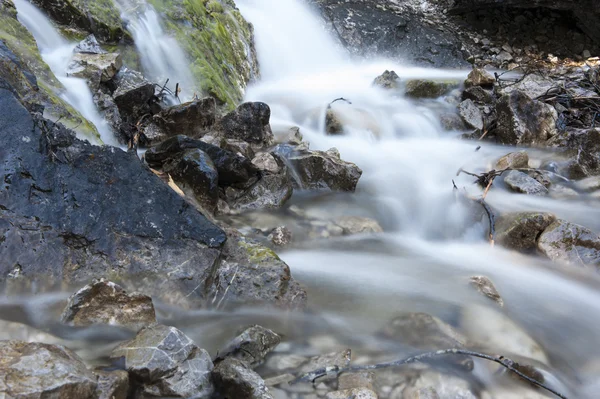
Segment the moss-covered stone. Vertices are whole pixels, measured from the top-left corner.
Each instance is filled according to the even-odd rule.
[[[125,37],[128,37],[123,27],[119,11],[112,0],[32,0],[32,2],[45,11],[53,19],[58,23],[62,25],[76,27],[90,33],[94,33],[98,39],[104,42],[117,42]]]
[[[44,107],[45,116],[53,121],[60,120],[66,126],[73,129],[88,138],[99,139],[99,134],[93,125],[61,98],[64,88],[41,57],[40,53],[34,38],[28,31],[17,19],[17,12],[11,2],[5,0],[0,3],[0,40],[17,56],[20,66],[5,60],[0,61],[0,75],[9,81],[23,102],[31,104],[38,104]],[[37,77],[37,81],[30,79],[25,75],[29,71]]]
[[[258,75],[258,64],[253,43],[253,32],[252,25],[246,22],[232,1],[223,0],[150,0],[153,6],[163,15],[165,28],[175,36],[189,57],[191,70],[202,91],[216,98],[228,110],[232,109],[242,100],[246,85]]]

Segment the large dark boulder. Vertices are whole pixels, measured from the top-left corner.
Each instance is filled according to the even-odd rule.
[[[164,130],[167,136],[184,135],[194,137],[200,137],[205,133],[206,129],[213,125],[216,120],[216,101],[211,97],[210,97],[172,106],[163,110],[153,117],[154,123]]]
[[[442,67],[468,66],[461,52],[461,44],[454,33],[441,24],[437,25],[430,24],[422,10],[405,1],[403,5],[391,0],[374,1],[370,0],[311,0],[321,13],[329,29],[352,54],[362,57],[376,56],[394,59],[404,62],[408,61],[420,65]]]
[[[223,117],[219,122],[218,130],[227,138],[240,140],[259,145],[264,144],[271,144],[274,139],[269,123],[271,113],[270,108],[267,104],[260,102],[248,102],[242,104],[236,109]]]

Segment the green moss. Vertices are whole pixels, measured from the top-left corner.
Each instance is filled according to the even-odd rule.
[[[244,248],[248,254],[249,260],[253,263],[261,263],[273,261],[280,261],[280,259],[276,253],[270,249],[259,244],[251,243],[241,240],[239,242],[240,247]]]
[[[186,52],[190,60],[191,70],[202,92],[213,96],[224,105],[227,110],[232,109],[242,100],[245,88],[253,76],[256,62],[254,54],[248,50],[252,41],[251,27],[243,18],[237,9],[233,7],[230,2],[215,0],[150,0],[154,7],[165,16],[164,22],[168,30],[173,33]]]

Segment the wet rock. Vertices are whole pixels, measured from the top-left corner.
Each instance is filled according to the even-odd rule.
[[[96,389],[97,399],[126,399],[129,389],[129,380],[128,373],[122,370],[108,371],[97,370],[93,372],[98,377],[97,384],[98,384]]]
[[[336,156],[320,151],[309,151],[305,150],[291,154],[288,159],[294,168],[300,181],[301,188],[306,189],[340,191],[354,191],[359,179],[362,174],[362,170],[352,163],[343,161]]]
[[[476,86],[492,88],[496,80],[494,76],[489,72],[479,68],[474,68],[468,75],[464,83],[467,88]]]
[[[479,292],[490,299],[497,303],[500,307],[504,307],[504,302],[501,296],[492,282],[488,277],[484,276],[474,276],[469,279],[471,285]]]
[[[344,127],[339,117],[334,110],[329,106],[326,112],[325,127],[326,133],[330,135],[336,135],[344,133]]]
[[[466,127],[461,117],[457,113],[451,112],[447,112],[440,115],[440,122],[444,130],[451,131],[459,131],[466,130]]]
[[[529,167],[529,157],[527,151],[519,151],[517,152],[512,152],[502,157],[498,160],[494,166],[496,170],[510,169],[527,168]]]
[[[503,214],[496,220],[496,229],[497,233],[496,240],[499,244],[511,249],[522,251],[527,251],[534,250],[537,245],[537,240],[541,233],[556,219],[554,215],[548,213],[534,212],[522,212],[516,213]]]
[[[256,373],[247,367],[244,363],[239,360],[231,358],[227,358],[216,366],[212,372],[212,377],[217,392],[226,397],[240,399],[274,399],[269,391],[263,379]]]
[[[325,368],[331,368],[335,367],[342,368],[346,367],[350,364],[351,358],[351,349],[346,349],[346,350],[315,356],[311,358],[300,367],[299,373],[307,373],[318,369]]]
[[[249,159],[237,155],[230,151],[224,150],[218,147],[204,142],[200,140],[193,139],[182,135],[178,135],[169,139],[158,145],[148,150],[145,154],[145,158],[148,164],[154,168],[159,168],[163,166],[165,162],[175,157],[180,153],[189,149],[199,149],[206,153],[212,160],[218,172],[220,186],[227,186],[247,182],[257,174],[258,170]]]
[[[299,145],[303,143],[303,136],[301,132],[299,127],[292,127],[287,130],[281,133],[276,133],[276,142],[281,144]]]
[[[479,86],[474,86],[466,89],[462,94],[462,100],[471,100],[477,103],[484,104],[491,104],[495,102],[495,98],[492,93],[492,92],[485,89]]]
[[[237,237],[232,234],[224,246],[220,267],[216,272],[208,288],[208,296],[212,299],[216,298],[213,305],[219,308],[224,308],[242,305],[262,304],[268,301],[281,308],[297,309],[304,307],[306,300],[306,292],[292,277],[289,267],[271,250],[259,244],[241,237]]]
[[[374,79],[373,85],[378,86],[384,89],[395,89],[399,87],[399,81],[400,79],[398,75],[393,71],[386,70],[383,74]]]
[[[94,102],[102,114],[104,118],[112,129],[116,134],[118,136],[121,127],[123,123],[118,106],[116,104],[111,96],[99,90],[94,95]]]
[[[289,245],[292,241],[292,232],[284,226],[278,226],[269,234],[268,238],[274,245],[283,247]]]
[[[224,149],[232,152],[238,155],[245,157],[249,159],[253,159],[255,157],[255,153],[250,144],[244,141],[232,139],[224,139],[224,141],[220,147]]]
[[[17,341],[0,341],[0,373],[3,377],[0,383],[0,391],[12,398],[50,398],[71,399],[94,398],[97,385],[96,378],[76,354],[63,346]]]
[[[496,105],[497,123],[496,135],[499,142],[503,144],[519,145],[538,144],[542,144],[556,134],[556,126],[557,114],[554,108],[547,104],[533,100],[524,93],[520,91],[514,91],[509,94],[502,96]]]
[[[578,189],[585,192],[593,192],[599,190],[600,190],[600,176],[593,176],[588,178],[587,178],[577,182],[575,185],[577,189]]]
[[[273,143],[274,139],[269,123],[271,112],[267,104],[260,102],[247,102],[238,106],[237,109],[224,116],[218,123],[218,128],[226,138],[230,138],[242,140],[253,144],[264,145],[269,145]]]
[[[431,370],[425,370],[416,378],[412,380],[406,385],[400,385],[389,397],[401,399],[436,399],[449,398],[472,399],[478,399],[479,397],[473,390],[469,382],[458,377],[448,374],[444,374]]]
[[[188,397],[192,396],[207,397],[212,393],[213,388],[210,379],[210,373],[214,367],[207,352],[199,348],[184,334],[176,328],[162,325],[154,325],[142,329],[133,340],[121,344],[109,355],[114,362],[122,364],[131,377],[143,383],[139,389],[142,393],[149,396]]]
[[[260,170],[275,174],[279,173],[281,169],[278,164],[274,157],[269,153],[259,153],[252,159],[252,163]]]
[[[382,233],[383,229],[376,220],[364,217],[352,216],[344,216],[346,217],[341,217],[334,220],[334,223],[341,227],[343,230],[343,234],[348,235],[359,234],[363,234]]]
[[[324,399],[377,399],[378,397],[376,393],[370,389],[364,388],[353,388],[355,389],[342,390],[331,392],[326,395]]]
[[[287,174],[283,173],[278,175],[270,174],[265,174],[254,184],[249,188],[245,190],[229,190],[227,202],[231,208],[241,211],[263,209],[276,209],[282,207],[291,197],[293,193],[293,186]]]
[[[278,346],[281,341],[281,337],[271,330],[255,325],[247,329],[228,343],[223,349],[218,352],[218,358],[214,360],[216,364],[223,359],[228,358],[234,358],[239,360],[245,364],[248,368],[255,368],[263,363],[266,356],[274,349]]]
[[[141,73],[127,68],[122,68],[110,83],[113,91],[112,96],[119,109],[122,114],[132,114],[134,115],[142,113],[147,106],[149,101],[154,94],[154,85],[146,80]]]
[[[406,313],[391,320],[389,324],[382,329],[380,333],[386,338],[395,339],[412,346],[425,349],[442,348],[455,348],[464,346],[467,340],[458,332],[438,318],[425,313]]]
[[[219,174],[211,158],[201,149],[196,148],[183,151],[167,161],[163,166],[163,171],[169,174],[180,187],[185,191],[193,193],[194,198],[206,209],[212,213],[216,210],[219,194],[218,184],[219,182]]]
[[[538,248],[541,253],[553,260],[580,266],[600,266],[600,236],[585,227],[559,219],[554,222],[544,230],[538,240]]]
[[[104,279],[102,279],[85,286],[70,297],[61,317],[62,322],[68,324],[76,326],[86,326],[98,324],[106,324],[127,326],[137,328],[157,322],[151,297],[141,294],[129,294],[120,286]]]
[[[405,96],[418,99],[425,98],[438,98],[450,92],[452,88],[456,87],[457,83],[440,82],[429,80],[409,80],[406,84],[406,91]]]
[[[533,178],[524,173],[519,171],[513,170],[506,174],[504,178],[504,181],[508,187],[510,187],[513,191],[530,195],[535,195],[542,196],[548,194],[548,189],[543,185]]]
[[[339,375],[338,380],[338,390],[345,390],[359,388],[365,388],[370,390],[374,390],[374,372],[363,371],[365,372],[345,373]]]
[[[210,97],[172,106],[163,110],[152,118],[155,124],[162,128],[169,137],[179,135],[183,135],[197,138],[202,136],[206,133],[207,129],[213,126],[216,120],[216,103],[213,97]]]
[[[475,104],[472,100],[464,100],[459,104],[458,109],[459,114],[464,122],[468,127],[482,131],[484,126],[483,116],[479,108]]]
[[[102,53],[98,54],[82,53],[75,53],[67,68],[67,75],[85,79],[93,90],[98,88],[101,82],[107,82],[113,78],[119,71],[123,64],[121,55],[117,53]]]
[[[107,52],[101,48],[96,38],[92,33],[83,40],[77,44],[73,51],[74,53],[91,54],[103,54]]]

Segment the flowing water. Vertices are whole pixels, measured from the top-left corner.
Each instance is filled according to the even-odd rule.
[[[103,143],[117,145],[114,135],[107,123],[99,113],[94,103],[91,91],[84,80],[66,76],[67,67],[71,59],[76,43],[64,39],[45,14],[25,0],[14,0],[18,13],[18,19],[30,32],[34,36],[43,59],[66,90],[60,96],[84,117],[95,126]],[[88,140],[89,137],[82,137]]]
[[[154,8],[144,1],[130,0],[115,0],[121,11],[123,20],[128,30],[133,36],[137,50],[140,55],[146,77],[155,83],[163,85],[169,79],[167,86],[173,93],[178,82],[181,89],[180,97],[183,102],[192,99],[196,85],[189,69],[189,63],[184,52],[174,37],[165,33],[158,15]]]
[[[200,345],[214,353],[225,340],[223,331],[232,331],[249,323],[262,324],[284,334],[286,342],[310,343],[322,353],[350,346],[356,357],[373,352],[387,353],[388,359],[407,355],[407,348],[388,342],[376,334],[392,317],[403,312],[426,312],[446,320],[488,345],[486,351],[509,355],[522,355],[512,333],[524,330],[544,348],[548,383],[572,398],[598,398],[600,346],[600,286],[597,276],[585,270],[564,269],[545,260],[490,246],[485,238],[486,220],[464,227],[470,213],[453,192],[453,182],[473,196],[482,195],[469,176],[456,176],[460,168],[474,172],[488,171],[495,160],[512,149],[483,143],[457,140],[458,132],[443,132],[434,111],[451,106],[443,102],[417,103],[405,99],[400,91],[385,91],[372,86],[373,78],[391,68],[403,79],[416,78],[464,79],[468,72],[417,68],[379,60],[361,62],[349,59],[300,0],[238,0],[238,5],[246,18],[254,25],[262,79],[247,90],[246,100],[267,102],[271,107],[273,131],[280,132],[297,125],[313,149],[339,148],[343,159],[357,163],[364,172],[354,195],[316,196],[297,195],[292,201],[315,216],[356,215],[375,217],[386,230],[383,234],[318,242],[281,253],[295,278],[308,288],[310,313],[291,314],[259,309],[245,309],[230,313],[180,310],[159,303],[157,309],[162,322],[179,327]],[[600,208],[598,201],[584,196],[566,200],[511,194],[498,184],[486,199],[497,211],[544,210],[600,232]],[[129,25],[147,67],[159,76],[177,76],[155,51],[162,47],[148,44],[152,39],[141,34],[142,25],[159,27],[154,11],[142,13]],[[326,136],[323,127],[327,105],[339,96],[352,101],[351,105],[341,101],[333,106],[353,123],[345,136]],[[468,285],[469,276],[489,275],[504,298],[505,307],[500,311]],[[509,385],[478,362],[475,373],[485,386],[503,392]],[[539,150],[531,152],[532,164],[539,163],[552,154]],[[44,312],[29,304],[32,320]],[[39,40],[40,48],[58,48]],[[25,10],[23,0],[15,0],[20,10]]]

